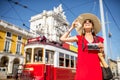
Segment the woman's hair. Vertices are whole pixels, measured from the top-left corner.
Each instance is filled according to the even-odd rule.
[[[84,22],[82,24],[82,29],[83,27],[85,25],[83,24],[87,22],[85,21],[90,21],[88,22],[92,23],[93,28],[92,29],[91,31],[93,36],[95,36],[94,23],[91,19],[88,19],[84,20]],[[82,35],[85,35],[85,30],[83,29],[82,30]]]

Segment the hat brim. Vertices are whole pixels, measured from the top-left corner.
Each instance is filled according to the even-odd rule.
[[[89,13],[85,13],[80,15],[74,20],[77,21],[75,20],[80,21],[78,22],[82,25],[80,26],[76,26],[76,28],[75,28],[79,35],[83,34],[82,33],[82,26],[83,22],[87,19],[89,19],[93,21],[94,25],[95,34],[98,34],[96,33],[100,32],[101,28],[101,24],[99,19],[98,18],[98,17],[93,14]]]

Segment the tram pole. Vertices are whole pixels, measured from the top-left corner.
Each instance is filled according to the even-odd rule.
[[[106,33],[105,26],[104,13],[103,4],[102,0],[99,0],[100,8],[101,21],[102,27],[102,33],[104,40],[104,51],[108,59],[107,50],[107,44]]]

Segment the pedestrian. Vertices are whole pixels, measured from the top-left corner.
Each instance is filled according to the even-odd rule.
[[[18,80],[18,70],[15,75],[15,80]]]
[[[72,25],[67,32],[66,32],[61,36],[60,40],[64,42],[76,42],[78,46],[78,57],[77,62],[76,73],[75,80],[102,80],[102,70],[100,64],[100,60],[98,56],[98,54],[100,51],[103,52],[103,43],[104,39],[102,37],[98,36],[95,35],[101,30],[101,25],[100,21],[97,16],[93,15],[95,14],[87,13],[83,13],[85,14],[82,14],[75,19],[75,20],[72,24]],[[78,33],[78,35],[73,36],[69,36],[70,32],[75,28]]]

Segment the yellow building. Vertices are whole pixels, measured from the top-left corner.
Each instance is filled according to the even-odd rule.
[[[23,64],[24,62],[24,56],[23,58],[24,51],[24,47],[26,43],[28,38],[33,37],[34,35],[28,31],[20,28],[14,25],[9,23],[2,20],[0,20],[0,70],[3,70],[1,69],[5,70],[6,74],[8,75],[12,75],[16,72],[16,68],[17,69],[19,64]]]

